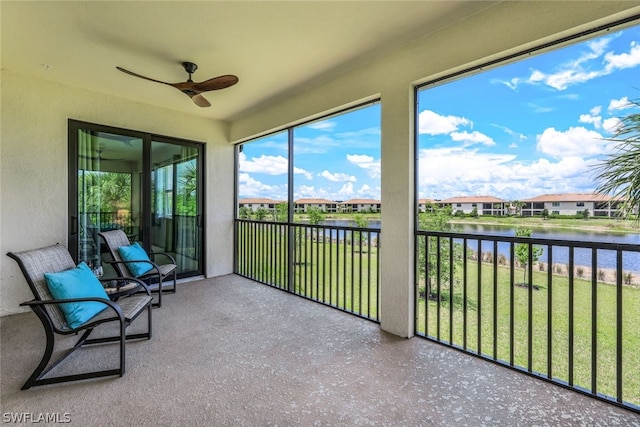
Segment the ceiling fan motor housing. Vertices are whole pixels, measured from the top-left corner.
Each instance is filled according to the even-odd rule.
[[[195,63],[189,62],[183,62],[182,64],[184,68],[187,73],[192,74],[196,71],[198,67]]]

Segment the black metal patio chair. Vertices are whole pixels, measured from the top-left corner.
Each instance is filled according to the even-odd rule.
[[[119,277],[130,278],[137,278],[146,282],[152,293],[158,293],[158,302],[153,304],[154,307],[160,307],[162,303],[162,293],[175,293],[177,284],[177,265],[175,259],[169,254],[162,252],[154,252],[148,253],[135,243],[132,244],[124,231],[119,229],[99,233],[109,250],[113,261],[105,261],[112,265]],[[160,264],[155,262],[156,257],[166,256],[168,262]],[[124,251],[130,251],[131,256],[126,259],[123,255]],[[168,277],[172,277],[172,285],[163,281]]]
[[[150,339],[152,334],[151,302],[152,298],[146,284],[135,279],[120,279],[129,282],[136,282],[144,292],[120,298],[117,303],[106,297],[106,292],[101,296],[96,296],[55,299],[45,274],[49,277],[56,275],[60,278],[60,285],[54,293],[65,291],[64,273],[82,269],[77,267],[65,246],[58,244],[41,248],[17,252],[10,252],[6,254],[17,262],[34,296],[33,300],[19,304],[31,308],[40,320],[45,330],[46,340],[45,351],[39,364],[22,387],[23,390],[35,386],[116,375],[123,376],[125,372],[125,341],[135,339]],[[118,368],[44,378],[48,373],[76,350],[84,345],[104,343],[119,342],[119,364]],[[73,347],[62,354],[56,361],[49,363],[53,354],[56,334],[67,335],[81,333],[80,337]],[[69,307],[86,307],[90,304],[99,305],[99,312],[86,320],[69,320]],[[114,322],[120,323],[118,335],[89,339],[90,334],[99,326]],[[126,335],[126,328],[146,309],[148,313],[146,332]],[[91,282],[96,279],[93,275],[91,280],[78,280],[73,289],[81,289],[86,284],[87,288],[103,286]],[[100,305],[106,305],[103,310]]]

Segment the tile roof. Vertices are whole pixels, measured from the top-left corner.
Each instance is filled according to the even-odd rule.
[[[344,204],[381,204],[380,200],[374,199],[351,199],[341,202]]]
[[[296,204],[337,204],[337,202],[326,199],[314,198],[302,198],[295,201]]]
[[[595,193],[565,193],[563,194],[548,194],[536,196],[532,198],[519,200],[522,202],[588,202],[592,201],[597,202],[609,201],[615,198]]]
[[[483,195],[485,196],[462,196],[450,198],[437,202],[441,204],[458,203],[502,203],[507,201],[493,196],[489,196]]]

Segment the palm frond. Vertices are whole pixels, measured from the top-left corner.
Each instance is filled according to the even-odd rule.
[[[638,209],[640,205],[640,114],[634,113],[629,115],[622,119],[613,137],[606,140],[616,142],[613,152],[602,161],[594,167],[595,177],[597,184],[596,193],[613,197],[621,202],[621,210],[625,218],[629,218],[635,213],[636,221],[640,222],[640,215],[638,215]],[[636,106],[640,106],[637,102],[633,101]]]

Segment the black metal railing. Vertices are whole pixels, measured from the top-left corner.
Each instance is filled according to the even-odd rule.
[[[441,232],[419,231],[416,236],[416,334],[423,337],[635,411],[640,411],[640,245],[498,236]]]
[[[287,291],[373,321],[379,321],[379,256],[380,230],[374,228],[297,224],[255,221],[238,219],[235,223],[235,272],[240,275]]]
[[[87,224],[99,227],[104,230],[109,229],[121,228],[130,225],[131,221],[131,217],[128,212],[106,211],[92,211],[88,212],[80,212],[80,218],[86,217]]]

